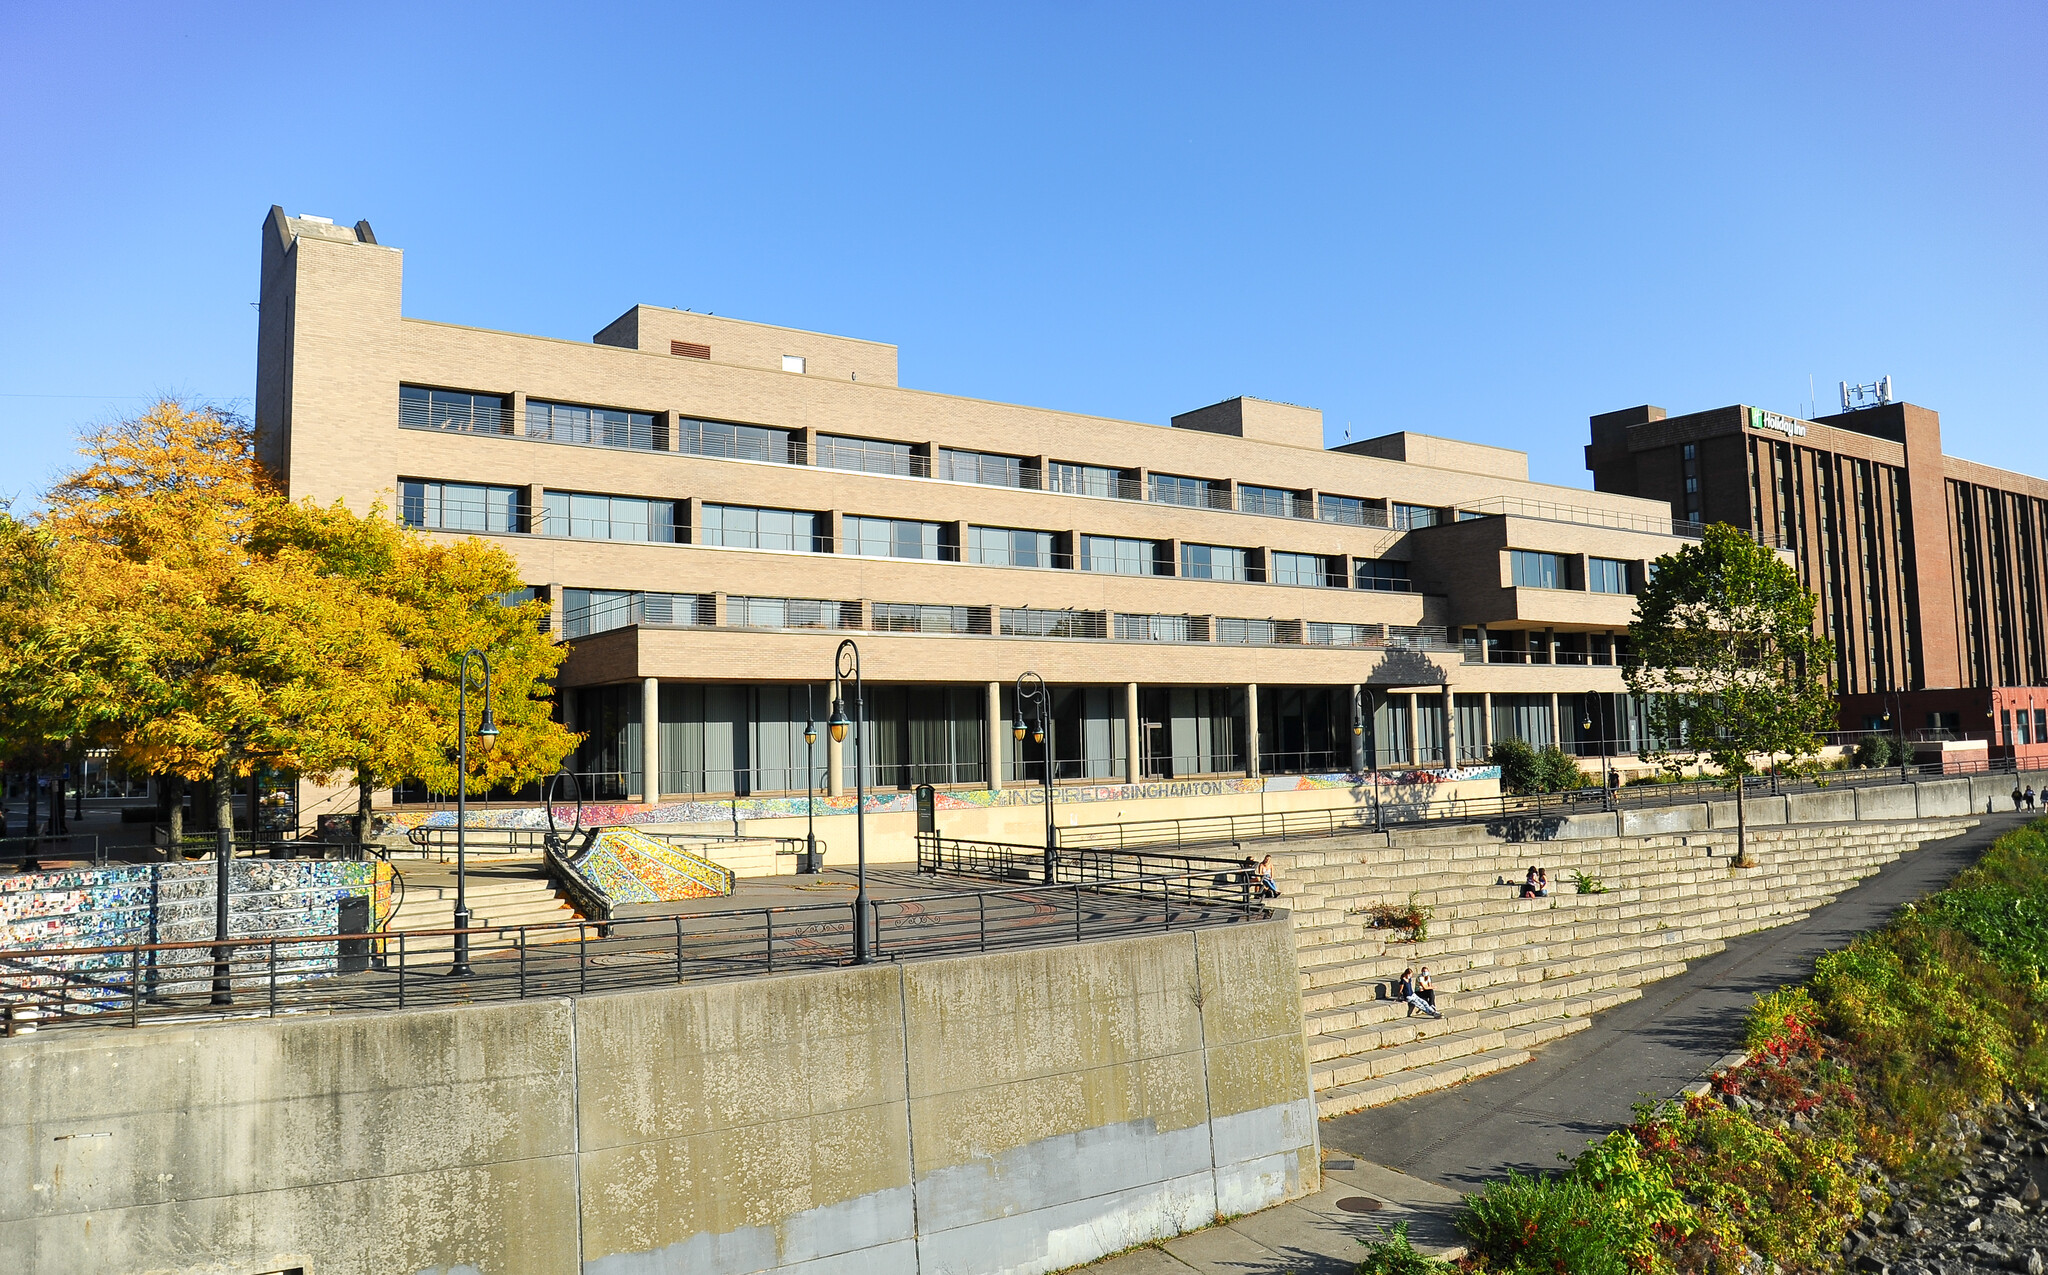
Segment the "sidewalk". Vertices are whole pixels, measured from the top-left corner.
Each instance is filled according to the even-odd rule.
[[[1448,1257],[1464,1251],[1452,1223],[1465,1193],[1514,1169],[1531,1173],[1559,1168],[1558,1158],[1628,1121],[1635,1101],[1673,1096],[1710,1070],[1739,1044],[1744,1016],[1756,994],[1807,978],[1817,957],[1886,922],[1898,907],[1942,887],[1998,836],[2032,817],[2009,812],[1981,818],[1976,828],[1905,855],[1802,922],[1733,939],[1723,952],[1693,963],[1683,975],[1647,986],[1643,998],[1601,1014],[1592,1027],[1542,1048],[1529,1063],[1464,1085],[1322,1122],[1326,1186],[1315,1195],[1086,1266],[1089,1275],[1186,1275],[1190,1271],[1235,1275],[1350,1275],[1363,1252],[1360,1242],[1405,1219],[1416,1248]],[[1362,1214],[1341,1210],[1338,1202],[1360,1195],[1386,1203],[1385,1210]],[[1377,1163],[1351,1158],[1350,1149],[1369,1149]]]

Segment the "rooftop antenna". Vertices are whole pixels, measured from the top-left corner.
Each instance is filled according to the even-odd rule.
[[[1840,383],[1843,412],[1864,410],[1895,403],[1891,378],[1886,376],[1872,383],[1852,385],[1845,381]]]

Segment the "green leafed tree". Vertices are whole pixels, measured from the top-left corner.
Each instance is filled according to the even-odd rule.
[[[1628,689],[1647,700],[1648,725],[1655,745],[1644,750],[1642,758],[1674,765],[1684,757],[1704,755],[1734,784],[1737,796],[1739,862],[1748,862],[1742,778],[1780,759],[1792,761],[1818,753],[1821,733],[1835,722],[1838,708],[1827,676],[1834,657],[1831,642],[1815,633],[1816,597],[1800,583],[1790,563],[1733,526],[1713,523],[1699,541],[1658,559],[1651,579],[1640,592],[1629,636],[1640,662],[1626,672]]]

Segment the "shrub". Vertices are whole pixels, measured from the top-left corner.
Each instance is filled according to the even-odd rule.
[[[1491,749],[1490,762],[1501,769],[1501,785],[1503,792],[1518,795],[1541,791],[1537,752],[1524,740],[1510,736],[1496,740]]]
[[[1406,905],[1402,907],[1381,903],[1353,909],[1352,914],[1366,916],[1368,925],[1374,928],[1390,928],[1402,930],[1401,941],[1418,942],[1427,938],[1429,924],[1434,914],[1434,907],[1418,904],[1416,893],[1411,893]]]
[[[1635,1222],[1607,1195],[1587,1183],[1568,1177],[1524,1176],[1511,1170],[1506,1180],[1489,1183],[1479,1195],[1468,1198],[1468,1209],[1458,1222],[1490,1271],[1539,1273],[1568,1272],[1572,1275],[1628,1275],[1631,1247],[1648,1239],[1632,1230]]]
[[[1575,871],[1572,878],[1572,883],[1577,893],[1583,895],[1595,895],[1607,893],[1607,887],[1597,879],[1582,871]]]
[[[1880,768],[1890,765],[1894,759],[1891,740],[1886,735],[1865,735],[1854,750],[1853,759],[1857,766],[1865,768]]]
[[[1359,1241],[1367,1246],[1366,1256],[1356,1267],[1356,1275],[1454,1275],[1459,1270],[1454,1264],[1425,1254],[1414,1248],[1408,1238],[1408,1223],[1398,1222],[1380,1241]]]
[[[1554,745],[1549,745],[1536,755],[1538,778],[1542,791],[1549,792],[1569,791],[1589,786],[1597,786],[1598,781],[1587,774],[1580,766],[1576,758]]]

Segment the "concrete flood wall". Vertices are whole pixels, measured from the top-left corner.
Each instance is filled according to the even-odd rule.
[[[1320,1165],[1290,922],[1275,920],[1180,934],[587,997],[380,1014],[42,1034],[0,1042],[0,1253],[20,1272],[476,1272],[480,1275],[793,1272],[943,1275],[1047,1271],[1316,1190]]]

